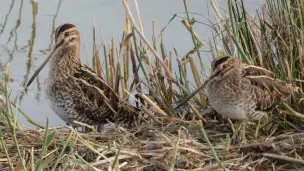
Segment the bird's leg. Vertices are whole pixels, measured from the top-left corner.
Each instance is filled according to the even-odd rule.
[[[255,138],[257,138],[260,126],[260,119],[259,119],[256,127],[255,134]]]
[[[240,129],[238,134],[239,138],[239,140],[240,140],[242,144],[247,144],[247,139],[245,133],[246,135],[245,127],[245,123],[242,122],[240,125],[241,128]]]
[[[234,125],[229,117],[228,119],[227,117],[227,120],[233,133],[233,136],[235,131]]]
[[[231,138],[232,140],[236,140],[236,138],[242,125],[244,122],[245,121],[241,121],[236,129],[235,130],[233,126],[232,128],[233,134]],[[231,123],[231,120],[230,121]]]
[[[269,117],[268,119],[268,115],[264,115],[263,117],[259,119],[257,125],[255,133],[255,138],[257,138],[260,128],[261,126],[262,128],[265,124],[266,123],[268,123]],[[262,122],[262,126],[261,125]]]

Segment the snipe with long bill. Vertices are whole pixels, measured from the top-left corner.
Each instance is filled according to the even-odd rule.
[[[88,124],[99,125],[107,123],[107,121],[118,123],[131,124],[135,122],[138,117],[138,109],[121,99],[105,81],[92,70],[88,67],[82,64],[80,60],[80,35],[76,27],[72,24],[67,23],[60,26],[56,29],[55,36],[55,46],[51,52],[30,79],[26,86],[28,87],[46,64],[50,61],[50,69],[46,84],[46,95],[51,107],[57,115],[59,115],[64,121],[74,125],[74,120]]]

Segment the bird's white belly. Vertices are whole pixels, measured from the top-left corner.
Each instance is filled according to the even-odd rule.
[[[217,89],[211,90],[210,87],[207,87],[205,92],[213,109],[215,109],[217,113],[218,113],[224,116],[228,117],[232,119],[243,120],[250,120],[250,118],[248,118],[248,113],[252,111],[248,110],[250,109],[248,102],[244,101],[243,102],[235,98],[236,97],[232,98],[223,93]],[[237,93],[242,93],[240,92],[239,92]]]
[[[56,104],[49,100],[49,103],[53,111],[65,122],[70,123],[70,121],[68,115],[67,116],[66,112],[63,107],[57,106]]]
[[[232,104],[228,102],[226,103],[218,101],[212,101],[214,102],[210,102],[212,107],[220,114],[222,114],[224,116],[228,117],[232,119],[245,120],[249,120],[248,116],[248,110],[244,110],[244,106],[241,107],[238,103],[238,105]]]

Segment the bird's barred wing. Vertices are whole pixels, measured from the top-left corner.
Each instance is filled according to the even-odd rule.
[[[94,85],[95,86],[104,92],[104,93],[107,98],[112,98],[114,101],[119,99],[117,95],[111,87],[107,84],[103,78],[97,75],[97,73],[85,65],[81,65],[79,70],[78,68],[77,72],[73,75],[73,76],[78,79],[82,80],[86,82],[90,85]]]
[[[79,117],[83,116],[85,116],[90,119],[96,123],[98,123],[102,124],[107,123],[107,119],[108,120],[112,122],[114,121],[118,114],[116,105],[110,104],[110,102],[109,98],[105,95],[104,91],[100,90],[97,86],[90,84],[84,80],[76,77],[70,76],[67,81],[70,83],[70,87],[75,91],[71,91],[70,95],[73,102],[74,105],[75,103],[74,109],[79,115]],[[78,121],[82,119],[78,118]]]
[[[245,78],[250,81],[251,90],[254,95],[254,98],[256,102],[256,110],[266,111],[270,111],[271,110],[283,101],[287,99],[291,94],[294,90],[294,88],[290,85],[283,81],[273,78],[266,76],[246,76]]]
[[[72,79],[77,87],[77,88],[81,93],[81,97],[86,99],[84,100],[91,104],[89,106],[94,105],[94,108],[96,108],[100,111],[97,117],[97,120],[108,120],[112,122],[125,122],[125,123],[133,121],[135,116],[138,112],[137,109],[128,103],[122,101],[119,97],[109,85],[100,77],[92,70],[88,66],[82,65],[78,71],[72,76],[68,79]]]

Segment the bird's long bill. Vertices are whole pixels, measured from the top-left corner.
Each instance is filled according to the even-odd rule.
[[[30,79],[27,84],[26,87],[28,87],[33,81],[39,73],[44,67],[54,54],[57,53],[60,48],[60,46],[56,46],[53,50],[47,57],[35,72]]]
[[[180,102],[179,103],[175,108],[176,109],[180,108],[182,106],[196,94],[204,88],[206,84],[210,82],[210,79],[208,79],[195,90],[191,93],[185,98]]]
[[[175,109],[177,109],[181,107],[182,106],[196,94],[200,91],[210,82],[214,80],[221,72],[222,71],[219,71],[213,74],[206,80],[195,90],[191,93],[176,106]],[[233,68],[231,67],[230,67],[224,72],[227,72]]]

